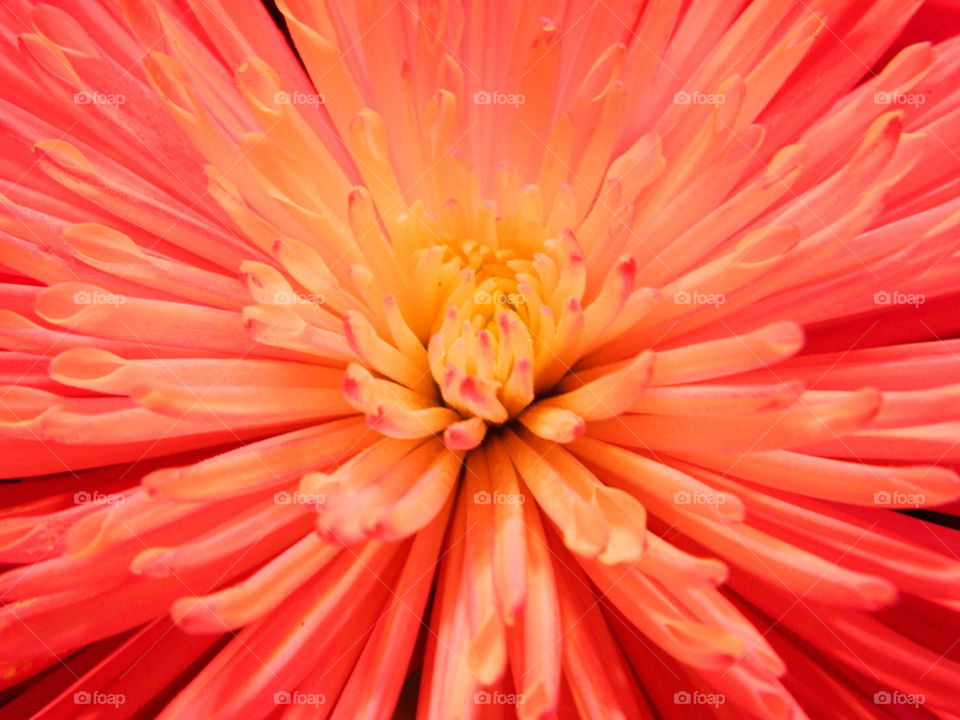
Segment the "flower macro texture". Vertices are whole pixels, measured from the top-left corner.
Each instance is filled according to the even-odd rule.
[[[960,707],[960,365],[960,45],[957,3],[896,0],[275,0],[1,0],[0,22],[0,719],[353,720],[959,719]]]

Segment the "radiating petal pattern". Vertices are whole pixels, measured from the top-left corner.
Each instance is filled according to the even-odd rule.
[[[546,720],[955,718],[960,702],[960,535],[948,526],[960,513],[960,290],[960,41],[953,3],[912,0],[504,0],[275,0],[3,0],[0,9],[0,469],[0,705],[3,717],[36,718]]]

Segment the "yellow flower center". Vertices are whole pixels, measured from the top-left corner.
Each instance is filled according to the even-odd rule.
[[[568,439],[583,431],[584,419],[552,396],[574,390],[584,383],[567,377],[580,358],[598,352],[604,364],[604,345],[622,332],[624,310],[629,302],[640,312],[652,298],[635,293],[636,264],[630,255],[617,258],[617,242],[585,250],[569,230],[578,223],[573,199],[559,191],[554,207],[546,212],[539,187],[506,183],[496,192],[497,202],[482,202],[475,183],[448,188],[455,198],[434,205],[416,201],[398,213],[381,215],[387,234],[377,246],[375,222],[359,222],[373,216],[363,191],[351,196],[355,233],[367,259],[388,280],[380,286],[369,269],[352,267],[351,278],[372,309],[369,315],[350,311],[344,317],[348,340],[359,362],[349,366],[343,392],[352,405],[366,414],[369,425],[392,437],[411,438],[442,432],[448,447],[467,450],[482,442],[487,430],[515,419],[547,436]],[[593,258],[597,272],[587,275],[588,258]]]

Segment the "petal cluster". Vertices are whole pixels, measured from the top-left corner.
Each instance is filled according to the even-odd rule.
[[[111,705],[120,717],[205,718],[423,719],[870,718],[910,704],[918,717],[952,719],[960,683],[960,538],[908,511],[934,507],[954,516],[960,494],[960,326],[956,314],[960,226],[960,40],[909,45],[873,72],[920,2],[694,0],[690,2],[277,0],[289,45],[258,0],[5,1],[0,21],[0,475],[0,670],[11,716],[75,716],[78,705]]]

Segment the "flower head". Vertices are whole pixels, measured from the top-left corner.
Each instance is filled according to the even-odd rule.
[[[471,2],[283,0],[276,3],[290,46],[256,0],[8,1],[0,11],[4,158],[0,170],[0,443],[4,478],[0,500],[0,671],[13,715],[77,716],[77,705],[149,718],[390,718],[412,708],[424,720],[463,718],[882,717],[889,711],[952,718],[960,675],[960,542],[954,532],[909,510],[957,507],[960,359],[955,308],[960,210],[960,96],[955,92],[960,41],[910,44],[872,71],[921,3],[826,1]]]

